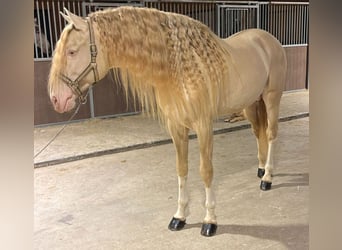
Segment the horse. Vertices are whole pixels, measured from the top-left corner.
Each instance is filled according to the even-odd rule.
[[[37,22],[37,18],[34,18],[34,35],[35,39],[34,46],[34,57],[47,57],[48,53],[50,53],[51,49],[51,47],[49,41],[47,37],[43,31],[40,31],[39,26]]]
[[[87,97],[85,93],[91,85],[104,77],[110,69],[115,69],[115,76],[129,93],[139,100],[144,111],[152,116],[157,117],[169,133],[176,151],[176,170],[178,178],[178,208],[167,227],[174,232],[183,229],[186,223],[187,209],[189,199],[187,191],[189,130],[193,130],[198,137],[200,156],[199,172],[204,184],[206,197],[205,206],[206,213],[201,228],[201,235],[208,237],[215,235],[217,228],[217,219],[215,213],[216,200],[213,189],[213,121],[222,115],[243,111],[249,121],[257,141],[259,166],[256,175],[261,178],[260,188],[264,191],[271,189],[272,180],[274,144],[277,136],[280,99],[284,88],[287,64],[284,50],[278,40],[268,32],[258,29],[248,29],[235,34],[226,39],[221,39],[202,23],[186,16],[147,8],[120,7],[94,12],[83,18],[72,13],[65,9],[61,14],[68,22],[61,34],[55,48],[48,80],[48,90],[51,102],[55,110],[60,113],[72,111],[77,104],[85,102]]]

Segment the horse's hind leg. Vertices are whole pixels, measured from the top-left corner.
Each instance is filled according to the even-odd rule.
[[[267,91],[267,90],[263,93],[262,97],[265,103],[267,116],[267,126],[266,133],[268,144],[267,158],[265,165],[265,172],[261,180],[260,188],[263,190],[268,190],[271,188],[272,180],[272,174],[274,166],[273,160],[274,150],[274,144],[277,137],[278,129],[278,123],[279,111],[280,101],[282,93],[282,90],[276,91]]]
[[[182,126],[178,126],[170,122],[169,120],[168,125],[169,131],[173,141],[176,151],[176,168],[178,176],[179,191],[178,196],[178,207],[177,211],[170,222],[168,228],[173,231],[177,231],[182,229],[184,227],[186,218],[186,212],[188,204],[188,197],[186,185],[188,170],[188,129]]]
[[[244,109],[244,113],[247,118],[251,123],[253,132],[255,136],[257,141],[258,155],[259,164],[257,174],[258,178],[262,178],[265,172],[265,166],[267,157],[268,147],[268,142],[266,134],[267,122],[266,112],[265,105],[262,99],[258,100],[250,106]]]
[[[212,124],[210,119],[210,124],[197,124],[195,130],[197,134],[199,143],[200,155],[200,174],[205,185],[206,199],[205,205],[206,207],[206,215],[202,226],[201,233],[202,235],[207,237],[212,236],[216,233],[217,225],[216,217],[215,212],[215,207],[216,203],[212,187],[213,173],[212,157],[213,149],[213,139]]]

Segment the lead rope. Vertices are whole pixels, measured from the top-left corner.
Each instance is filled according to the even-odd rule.
[[[44,151],[54,140],[58,137],[68,124],[75,116],[78,112],[80,108],[81,105],[87,103],[85,102],[83,103],[81,102],[80,101],[77,107],[72,115],[69,119],[63,126],[50,140],[45,146],[34,155],[34,159]],[[87,100],[87,97],[89,93],[89,88],[88,91],[85,97],[85,100]]]

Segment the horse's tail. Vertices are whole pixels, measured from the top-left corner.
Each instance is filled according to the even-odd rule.
[[[257,102],[257,108],[256,108],[259,126],[264,128],[265,130],[267,127],[267,116],[266,107],[263,98],[259,98],[261,99]]]
[[[259,148],[265,150],[264,154],[267,155],[268,143],[267,134],[266,132],[268,124],[267,117],[267,113],[265,104],[263,98],[259,98],[261,99],[256,103],[256,113],[259,130],[258,133],[258,138]]]

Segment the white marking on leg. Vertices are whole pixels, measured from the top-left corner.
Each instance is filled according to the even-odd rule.
[[[215,210],[216,203],[214,193],[211,187],[207,188],[205,188],[206,196],[206,204],[205,202],[206,210],[206,215],[204,219],[204,223],[208,223],[215,224],[217,223],[216,219]]]
[[[273,168],[273,149],[275,140],[271,140],[273,141],[269,141],[268,145],[268,149],[267,158],[265,166],[265,173],[263,177],[262,176],[262,181],[271,182],[272,182],[272,178]]]
[[[188,199],[189,201],[187,190],[187,176],[183,177],[178,177],[179,190],[178,197],[178,208],[176,214],[175,213],[174,217],[181,220],[185,220],[188,212],[187,210],[188,208]]]
[[[263,169],[265,168],[265,166],[260,159],[261,158],[260,151],[260,147],[259,140],[255,140],[257,141],[258,155],[259,164],[258,168]]]

